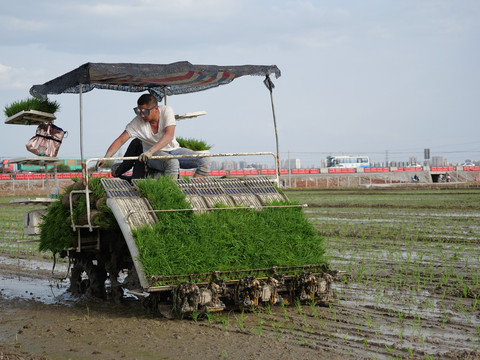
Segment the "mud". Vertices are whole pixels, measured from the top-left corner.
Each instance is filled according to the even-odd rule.
[[[57,264],[52,280],[52,261],[36,258],[0,257],[0,359],[236,359],[440,359],[480,359],[480,306],[479,302],[480,260],[480,210],[443,210],[438,208],[427,211],[418,207],[414,210],[371,207],[349,211],[341,206],[336,208],[310,208],[306,210],[326,240],[331,269],[346,271],[335,283],[336,301],[325,307],[293,304],[287,307],[277,306],[247,313],[225,312],[197,318],[168,320],[148,313],[137,299],[130,297],[120,304],[113,302],[71,297],[67,291],[68,281],[59,281],[67,272],[67,264]]]
[[[201,319],[168,320],[148,314],[137,300],[119,304],[72,298],[67,291],[68,282],[51,280],[51,263],[44,260],[29,259],[1,258],[0,277],[0,359],[82,359],[86,358],[117,359],[197,359],[201,356],[206,359],[255,359],[264,358],[291,359],[398,358],[480,359],[480,353],[477,349],[480,323],[478,310],[467,317],[460,312],[450,312],[442,329],[442,312],[424,307],[427,302],[436,303],[442,295],[426,291],[412,295],[410,291],[387,291],[380,295],[369,286],[338,283],[335,289],[339,295],[337,302],[329,307],[298,306],[276,307],[253,313],[224,313]],[[446,307],[470,306],[468,298],[460,302],[452,295]],[[390,271],[387,265],[378,273],[378,277],[388,277]],[[409,297],[410,309],[403,305]]]
[[[114,359],[124,358],[129,359],[197,359],[201,356],[207,359],[255,359],[266,356],[281,359],[292,359],[296,358],[315,359],[325,351],[312,346],[306,346],[295,334],[294,326],[291,334],[276,335],[268,321],[275,323],[275,318],[283,318],[283,312],[270,314],[272,321],[265,318],[263,326],[258,323],[265,314],[247,314],[242,326],[235,318],[243,315],[239,313],[222,314],[214,319],[182,320],[171,320],[155,317],[145,311],[138,301],[131,300],[121,305],[108,302],[71,298],[67,291],[68,281],[52,283],[48,268],[52,264],[38,260],[21,260],[2,258],[0,270],[0,315],[0,359],[83,359],[87,358]],[[29,261],[34,262],[35,266],[28,266]]]

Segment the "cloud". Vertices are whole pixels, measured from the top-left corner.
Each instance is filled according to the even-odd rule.
[[[27,83],[24,78],[23,74],[25,74],[25,70],[18,68],[13,68],[6,65],[0,64],[0,89],[21,89],[25,87]]]
[[[48,28],[48,24],[44,22],[36,20],[28,20],[21,17],[13,16],[0,16],[0,24],[2,24],[2,28],[9,30],[9,34],[12,34],[12,32],[20,32],[25,33],[29,32],[42,30]]]
[[[180,0],[173,1],[157,0],[155,1],[149,0],[134,1],[118,1],[112,2],[106,1],[98,2],[93,5],[89,3],[79,2],[68,2],[61,6],[61,11],[74,13],[81,16],[93,16],[104,21],[115,20],[121,19],[124,23],[134,26],[150,26],[161,28],[166,24],[170,25],[171,29],[181,28],[187,25],[186,21],[193,19],[201,19],[206,23],[213,21],[218,17],[214,16],[218,13],[222,17],[229,17],[233,15],[234,11],[238,6],[237,2],[230,0],[210,0],[206,1]],[[176,26],[172,28],[173,22],[176,22]]]

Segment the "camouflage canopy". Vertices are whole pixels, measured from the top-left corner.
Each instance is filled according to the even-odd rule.
[[[90,91],[94,89],[107,89],[120,91],[137,92],[148,91],[161,101],[165,96],[195,92],[227,84],[239,77],[246,75],[252,75],[269,77],[273,73],[277,79],[282,74],[276,65],[252,65],[230,66],[202,65],[193,65],[186,61],[169,64],[145,64],[123,63],[86,63],[76,69],[40,85],[31,86],[30,95],[44,98],[49,94],[77,93]]]

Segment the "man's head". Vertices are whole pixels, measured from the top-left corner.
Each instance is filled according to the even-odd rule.
[[[137,101],[137,105],[138,105],[134,110],[135,114],[142,117],[143,119],[148,120],[152,114],[152,110],[157,109],[158,104],[157,100],[153,95],[149,94],[143,94]]]
[[[158,105],[157,99],[152,95],[150,94],[142,94],[137,101],[137,105],[139,106],[144,105],[148,105],[146,106],[151,107],[155,105]]]

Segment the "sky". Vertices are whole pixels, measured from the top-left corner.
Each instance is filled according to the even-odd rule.
[[[80,0],[0,0],[0,102],[2,106],[30,97],[29,90],[32,85],[41,84],[72,70],[87,62],[168,63],[187,60],[193,64],[235,65],[277,65],[283,75],[274,81],[273,95],[281,159],[299,158],[303,167],[319,166],[327,155],[366,155],[376,162],[388,160],[407,161],[413,156],[422,162],[425,148],[430,149],[430,156],[442,156],[453,162],[480,159],[480,70],[480,2],[476,0],[338,0],[334,1],[238,0]],[[177,114],[206,110],[206,115],[177,123],[176,136],[201,139],[212,145],[211,153],[276,151],[270,95],[261,77],[247,76],[235,80],[228,85],[198,93],[173,96],[166,99]],[[139,94],[106,90],[94,90],[83,95],[84,153],[85,157],[102,157],[111,143],[134,116],[133,109]],[[48,96],[61,105],[55,124],[68,132],[58,154],[59,158],[80,158],[79,95],[62,94]],[[24,144],[36,133],[34,127],[0,123],[0,157],[8,159],[29,156]]]

